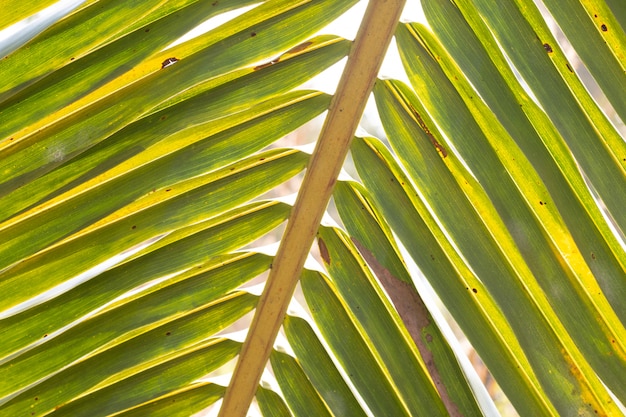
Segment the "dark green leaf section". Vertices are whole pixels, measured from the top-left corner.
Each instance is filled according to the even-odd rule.
[[[433,136],[435,141],[442,137],[426,122],[426,129],[418,124],[414,114],[403,103],[390,93],[389,83],[378,83],[375,89],[375,97],[383,124],[395,149],[424,197],[468,264],[485,285],[505,314],[544,388],[561,412],[568,414],[579,407],[587,407],[592,411],[603,406],[594,402],[601,392],[593,392],[602,386],[563,330],[561,325],[550,311],[542,311],[551,307],[542,298],[542,293],[530,291],[536,284],[526,265],[516,257],[515,248],[506,246],[509,238],[498,226],[483,219],[482,207],[475,208],[432,144]],[[610,331],[596,322],[592,330],[607,341],[607,346],[612,349]],[[409,89],[405,87],[402,94],[419,114],[425,114]],[[546,346],[541,355],[532,355],[532,348],[537,345]],[[411,155],[411,160],[405,159],[402,155]],[[450,152],[447,157],[451,160],[455,156]],[[513,299],[510,294],[520,294]],[[580,373],[584,374],[586,378],[580,378]],[[548,364],[552,371],[546,371]],[[562,387],[573,386],[571,390]]]
[[[361,335],[354,320],[346,310],[347,308],[337,297],[335,287],[324,276],[316,272],[305,270],[301,278],[301,283],[307,303],[313,317],[325,339],[355,387],[374,415],[410,416],[406,410],[387,374],[380,364],[368,341]]]
[[[284,221],[289,213],[291,207],[283,203],[269,202],[259,202],[244,206],[194,225],[182,228],[146,248],[131,260],[102,273],[81,285],[42,304],[0,321],[0,336],[4,341],[0,346],[0,358],[41,339],[43,334],[50,334],[138,286],[168,275],[181,273],[189,269],[203,265],[208,266],[215,263],[214,257],[243,246],[260,237]]]
[[[394,241],[391,237],[391,231],[388,224],[381,215],[379,210],[374,206],[369,192],[362,184],[351,181],[339,181],[335,187],[333,195],[337,210],[346,229],[358,249],[366,248],[384,268],[395,277],[413,286],[413,280],[410,275]]]
[[[371,199],[366,197],[368,193],[360,184],[352,182],[340,182],[335,186],[334,199],[338,211],[351,239],[362,254],[388,295],[420,353],[423,362],[435,384],[445,406],[451,415],[461,414],[466,416],[482,414],[472,392],[453,352],[423,302],[402,260],[389,227],[372,206]]]
[[[192,27],[211,17],[223,12],[251,4],[254,0],[228,0],[217,2],[197,1],[189,6],[170,14],[139,29],[78,59],[65,58],[64,66],[25,88],[0,104],[0,134],[2,138],[29,126],[35,120],[46,117],[58,110],[102,87],[108,82],[130,71],[151,55],[157,54],[174,40],[183,35]],[[42,64],[35,67],[36,71],[41,71],[40,66],[55,65],[54,61],[39,61],[35,59],[31,62]],[[32,76],[25,69],[21,69],[22,76]],[[72,51],[65,49],[62,53],[72,55]],[[15,70],[10,67],[3,70],[8,71]],[[9,64],[18,60],[7,60]],[[72,48],[77,43],[72,42]],[[46,49],[45,53],[51,52]]]
[[[165,394],[175,391],[191,383],[195,380],[213,371],[235,357],[241,348],[239,343],[226,339],[205,341],[186,352],[179,352],[179,356],[89,394],[68,404],[61,405],[54,413],[59,416],[106,416],[136,406]]]
[[[515,340],[502,339],[508,335],[513,336],[507,330],[509,326],[483,286],[462,263],[451,246],[446,246],[447,239],[433,226],[434,222],[425,206],[418,206],[417,194],[387,149],[378,140],[357,138],[353,143],[351,151],[360,176],[371,195],[376,207],[380,210],[422,271],[438,294],[509,397],[511,401],[522,415],[556,415],[551,406],[545,403],[539,387],[532,374],[528,374],[525,356],[517,346]]]
[[[326,416],[331,417],[330,412],[320,396],[300,366],[296,359],[285,353],[274,350],[270,357],[270,362],[282,392],[290,409],[296,417],[307,417],[312,415],[322,417]]]
[[[236,69],[295,45],[322,28],[327,20],[344,12],[352,3],[329,0],[305,2],[295,6],[291,0],[279,0],[256,7],[253,12],[266,19],[256,24],[257,19],[247,19],[238,32],[180,61],[163,71],[158,71],[143,78],[46,128],[41,129],[0,152],[0,169],[3,173],[3,182],[0,186],[0,194],[8,193],[52,170],[98,143],[140,117],[160,103],[178,94],[182,91],[219,75]]]
[[[309,324],[303,319],[297,317],[287,316],[283,324],[289,343],[296,355],[298,362],[317,391],[331,411],[333,415],[345,417],[363,417],[367,415],[344,380],[328,353],[322,345]]]
[[[9,265],[11,261],[30,255],[50,244],[104,217],[143,196],[196,176],[203,175],[244,157],[261,148],[323,111],[328,103],[328,97],[318,93],[295,92],[269,100],[248,111],[231,116],[214,128],[210,123],[204,124],[205,131],[197,129],[182,132],[126,161],[121,166],[115,167],[91,179],[89,174],[80,180],[90,180],[88,184],[79,186],[79,191],[69,190],[67,196],[59,196],[55,202],[33,209],[33,214],[9,221],[3,230],[4,242],[0,246],[0,252],[3,259],[2,266]],[[295,124],[290,126],[283,122],[290,119]],[[69,211],[73,216],[61,216]],[[47,192],[42,188],[35,191]],[[225,174],[223,167],[219,172]]]
[[[416,347],[408,341],[408,335],[400,330],[398,316],[392,317],[393,308],[386,299],[383,292],[346,234],[338,229],[322,227],[318,233],[318,238],[325,246],[328,252],[328,259],[324,259],[325,265],[341,297],[349,308],[353,316],[384,364],[391,380],[411,415],[419,415],[427,413],[432,416],[448,414],[428,374],[424,373],[424,367],[417,358]]]
[[[136,21],[145,17],[163,4],[163,0],[150,0],[139,2],[131,2],[111,0],[102,0],[93,3],[56,24],[41,34],[26,46],[11,54],[9,59],[4,60],[0,74],[0,91],[6,94],[0,95],[0,100],[7,96],[6,92],[18,90],[47,74],[96,48],[128,32],[128,28]],[[95,26],[99,30],[92,30]]]
[[[533,190],[522,184],[532,176],[531,168],[510,175],[511,170],[517,169],[523,162],[523,155],[518,155],[511,165],[502,163],[502,152],[498,155],[498,147],[512,148],[515,144],[505,142],[504,135],[498,136],[484,128],[482,132],[455,90],[418,42],[411,42],[407,31],[398,36],[401,49],[419,50],[424,59],[409,62],[408,55],[403,55],[419,91],[427,91],[428,98],[419,103],[403,85],[390,83],[390,90],[396,89],[408,104],[420,114],[425,114],[424,107],[431,114],[465,162],[472,166],[472,172],[489,197],[506,226],[525,263],[545,293],[555,311],[580,349],[604,381],[620,396],[626,383],[626,352],[614,341],[622,339],[623,327],[616,319],[604,318],[599,314],[598,307],[602,301],[603,296],[596,297],[597,290],[590,296],[590,285],[596,284],[586,265],[577,262],[576,248],[568,247],[569,229],[556,223],[545,223],[546,213],[555,219],[560,213],[549,214],[553,201],[551,196],[539,201],[531,201]],[[579,208],[574,198],[560,204],[561,212],[568,212],[571,229],[579,229],[578,236],[587,251],[586,260],[595,276],[602,276],[606,287],[617,290],[617,294],[611,294],[611,300],[623,310],[620,294],[626,295],[626,284],[622,278],[624,271],[618,260],[613,257],[611,251],[583,210],[570,211],[573,207]],[[400,157],[413,175],[424,176],[418,166],[412,166],[412,160]],[[412,147],[392,140],[392,144],[402,156]],[[418,28],[421,37],[434,49],[435,41],[426,31]],[[438,138],[443,137],[432,123],[425,121],[431,134]],[[542,149],[529,149],[527,154],[533,156],[541,153]],[[561,285],[554,287],[554,277],[563,277]],[[446,53],[439,47],[435,54],[442,56]],[[490,144],[485,135],[498,138]],[[496,225],[491,224],[491,234],[497,233]],[[497,118],[491,118],[493,125],[499,124]],[[486,215],[478,210],[485,223]],[[570,196],[561,191],[564,198]],[[578,305],[575,310],[570,305]],[[581,230],[585,227],[588,234]],[[620,311],[622,317],[626,311]],[[415,129],[419,128],[414,121]]]
[[[293,176],[302,170],[308,160],[308,156],[298,151],[276,149],[252,157],[219,170],[155,192],[139,202],[147,207],[113,221],[92,233],[88,233],[34,256],[6,271],[0,284],[0,290],[12,295],[2,299],[0,305],[5,308],[15,305],[74,276],[108,259],[113,255],[153,237],[209,218],[245,202]]]
[[[48,380],[32,388],[38,392],[47,393],[46,398],[55,403],[64,402],[117,373],[176,351],[204,339],[225,327],[254,307],[256,300],[254,296],[241,295],[223,305],[219,299],[268,268],[270,261],[265,255],[240,255],[224,256],[221,264],[197,267],[186,273],[159,284],[147,294],[88,319],[0,366],[0,392],[3,396],[23,388],[81,359],[79,364],[67,369],[54,380]],[[8,404],[16,404],[21,401],[33,401],[29,391],[13,400]],[[71,385],[53,396],[62,381]],[[61,400],[55,395],[69,395]],[[105,345],[110,348],[98,353]]]
[[[347,41],[329,41],[331,45],[282,62],[261,71],[256,71],[161,110],[126,127],[98,145],[62,166],[0,199],[2,217],[7,218],[36,203],[40,204],[106,172],[132,158],[141,158],[142,151],[147,158],[157,156],[148,154],[146,150],[157,146],[164,147],[164,141],[186,136],[188,142],[179,143],[180,150],[164,148],[161,152],[183,152],[185,145],[197,152],[204,152],[205,157],[204,169],[223,165],[266,145],[325,109],[323,96],[303,92],[290,94],[267,101],[270,97],[283,93],[297,85],[302,80],[294,74],[313,74],[343,56],[347,50]],[[267,106],[276,105],[274,112],[268,114]],[[148,190],[149,182],[135,192]],[[282,83],[272,82],[272,76],[280,78]],[[134,166],[126,168],[132,172]]]
[[[530,161],[550,193],[550,199],[554,202],[585,260],[619,317],[626,321],[626,306],[621,302],[626,296],[626,285],[622,279],[625,259],[623,249],[608,226],[582,178],[574,180],[579,174],[575,161],[566,153],[559,153],[556,161],[547,149],[563,139],[558,135],[550,135],[555,129],[550,122],[541,129],[535,130],[529,118],[535,123],[540,122],[530,114],[526,115],[522,109],[535,109],[536,114],[543,112],[529,101],[520,104],[492,61],[490,56],[455,7],[448,2],[430,2],[425,5],[425,11],[438,36],[456,62],[476,88],[485,102]],[[464,153],[463,157],[479,163],[472,170],[482,172],[483,158]],[[467,141],[457,139],[455,146],[460,150],[467,149]],[[515,239],[526,234],[511,233]],[[416,68],[408,70],[415,74]],[[457,82],[449,76],[452,83]],[[503,215],[505,221],[509,216]],[[448,84],[439,79],[440,83]]]
[[[215,384],[203,382],[194,383],[174,393],[149,402],[140,406],[116,415],[123,417],[187,417],[213,404],[223,396],[225,388]]]
[[[623,31],[626,31],[626,8],[623,7],[623,3],[619,0],[606,0],[606,4],[609,6],[611,11],[614,15],[616,19],[619,23]]]
[[[561,28],[589,71],[608,99],[621,120],[626,120],[626,97],[622,88],[615,88],[615,86],[626,86],[626,74],[624,70],[625,62],[620,62],[618,57],[610,49],[601,34],[609,30],[614,31],[624,31],[621,27],[609,27],[606,17],[596,13],[591,20],[579,1],[567,0],[563,1],[547,0],[544,3]]]
[[[556,69],[544,47],[545,39],[554,42],[545,22],[539,17],[534,4],[522,9],[512,0],[504,0],[496,3],[483,0],[476,0],[470,5],[467,1],[457,2],[464,15],[477,11],[490,31],[489,36],[495,37],[515,67],[527,83],[542,107],[564,139],[582,169],[620,228],[626,231],[626,193],[616,193],[615,189],[626,189],[625,159],[626,155],[626,144],[586,92],[578,80],[572,78],[564,79],[560,73],[570,72],[563,68]],[[535,20],[527,22],[526,17]],[[476,32],[480,36],[486,32]]]
[[[311,44],[297,55],[282,59],[274,65],[258,70],[251,68],[239,70],[217,77],[158,106],[158,112],[147,115],[108,138],[99,146],[44,177],[36,183],[52,176],[46,183],[50,186],[58,187],[60,182],[70,180],[80,173],[109,158],[119,161],[139,150],[181,130],[212,122],[247,109],[272,96],[287,92],[318,73],[347,54],[351,42],[332,36],[320,36],[307,41]],[[39,93],[30,96],[27,91],[15,99],[20,105],[11,106],[9,102],[1,107],[0,120],[0,136],[12,134],[23,119],[24,128],[33,122],[33,116],[40,113],[44,115],[56,110],[56,106],[70,104],[78,84],[70,77],[71,88],[60,81],[52,84],[45,94],[40,91],[45,87],[37,84],[32,88]],[[79,72],[82,81],[85,74]]]
[[[284,401],[278,394],[271,390],[259,387],[256,393],[256,399],[263,417],[292,417],[292,415]]]

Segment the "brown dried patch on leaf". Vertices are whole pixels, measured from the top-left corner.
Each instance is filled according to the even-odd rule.
[[[331,262],[330,256],[328,250],[328,249],[323,239],[318,236],[317,240],[319,249],[320,255],[325,263],[329,265]]]
[[[256,70],[254,71],[258,70],[271,66],[279,62],[279,58],[274,59],[266,63],[256,66],[252,69]]]
[[[273,65],[281,61],[282,58],[286,56],[298,53],[308,48],[314,42],[308,41],[300,44],[294,47],[286,52],[282,54],[278,57],[266,63],[257,66],[253,68],[256,71]],[[252,35],[255,36],[256,34]]]
[[[414,107],[410,104],[408,104],[411,111],[414,116],[420,127],[426,134],[437,151],[441,153],[444,158],[447,157],[447,152],[445,148],[438,142],[427,126],[424,122],[422,118]]]
[[[295,54],[302,51],[306,49],[311,45],[314,43],[310,41],[306,41],[308,42],[304,42],[292,48],[285,53],[286,54]]]
[[[370,251],[356,239],[351,239],[376,276],[387,293],[406,328],[418,349],[431,377],[450,416],[458,417],[462,415],[456,404],[450,396],[439,370],[434,356],[428,345],[433,340],[432,335],[428,332],[428,328],[431,324],[432,318],[420,296],[412,285],[396,277],[376,259],[372,252]],[[425,340],[421,336],[423,331]]]
[[[174,57],[169,57],[171,58],[167,58],[162,64],[161,69],[163,69],[172,65],[179,61],[180,60]]]

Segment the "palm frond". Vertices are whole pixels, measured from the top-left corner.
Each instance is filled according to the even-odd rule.
[[[105,416],[189,416],[219,407],[222,416],[257,411],[266,416],[498,415],[429,294],[430,285],[521,416],[623,415],[626,398],[626,255],[624,239],[626,196],[626,142],[618,125],[626,116],[624,93],[625,14],[617,1],[543,1],[564,35],[551,33],[550,20],[530,0],[423,1],[427,23],[398,23],[402,2],[371,2],[355,42],[317,32],[357,3],[353,0],[308,0],[126,1],[88,0],[40,33],[35,28],[0,44],[7,51],[0,67],[0,405],[0,416],[32,415]],[[328,110],[327,119],[314,153],[276,146],[278,140]],[[301,85],[348,55],[342,80],[334,97]],[[393,34],[409,82],[374,78]],[[5,1],[0,9],[0,30],[53,4],[41,0],[28,2]],[[371,91],[387,137],[352,136]],[[570,42],[613,110],[601,108],[562,42]],[[178,40],[195,26],[234,10],[241,14],[189,40]],[[284,202],[286,183],[305,173],[295,205]],[[348,149],[357,175],[358,179],[337,180]],[[336,218],[342,225],[320,223],[332,193]],[[278,253],[258,246],[280,240]],[[252,285],[264,283],[262,296]],[[236,330],[248,333],[243,344]]]

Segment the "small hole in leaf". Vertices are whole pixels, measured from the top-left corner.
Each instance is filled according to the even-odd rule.
[[[175,57],[171,57],[169,58],[168,58],[162,62],[162,66],[161,69],[163,69],[172,65],[178,62],[179,60],[179,59]]]

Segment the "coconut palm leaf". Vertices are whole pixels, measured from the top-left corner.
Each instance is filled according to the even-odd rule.
[[[626,146],[620,120],[624,120],[624,15],[617,1],[543,2],[565,35],[551,33],[549,22],[531,0],[423,1],[427,23],[398,23],[403,1],[370,1],[355,41],[317,32],[357,3],[353,0],[312,0],[124,1],[90,0],[72,5],[63,17],[35,18],[0,43],[0,267],[0,416],[148,416],[189,416],[213,410],[221,415],[306,416],[496,415],[500,413],[453,335],[431,289],[468,339],[517,412],[522,416],[621,415],[626,397],[626,256],[624,234]],[[326,119],[313,153],[276,144],[280,139],[326,111]],[[334,96],[302,87],[304,83],[347,56],[344,73]],[[375,77],[393,34],[409,83]],[[3,2],[0,30],[34,14],[54,2]],[[352,136],[372,92],[386,137]],[[614,110],[600,106],[560,43],[567,37]],[[231,11],[240,13],[189,39],[180,37],[201,23]],[[337,179],[349,151],[351,179]],[[285,198],[295,182],[299,185],[296,201]]]

